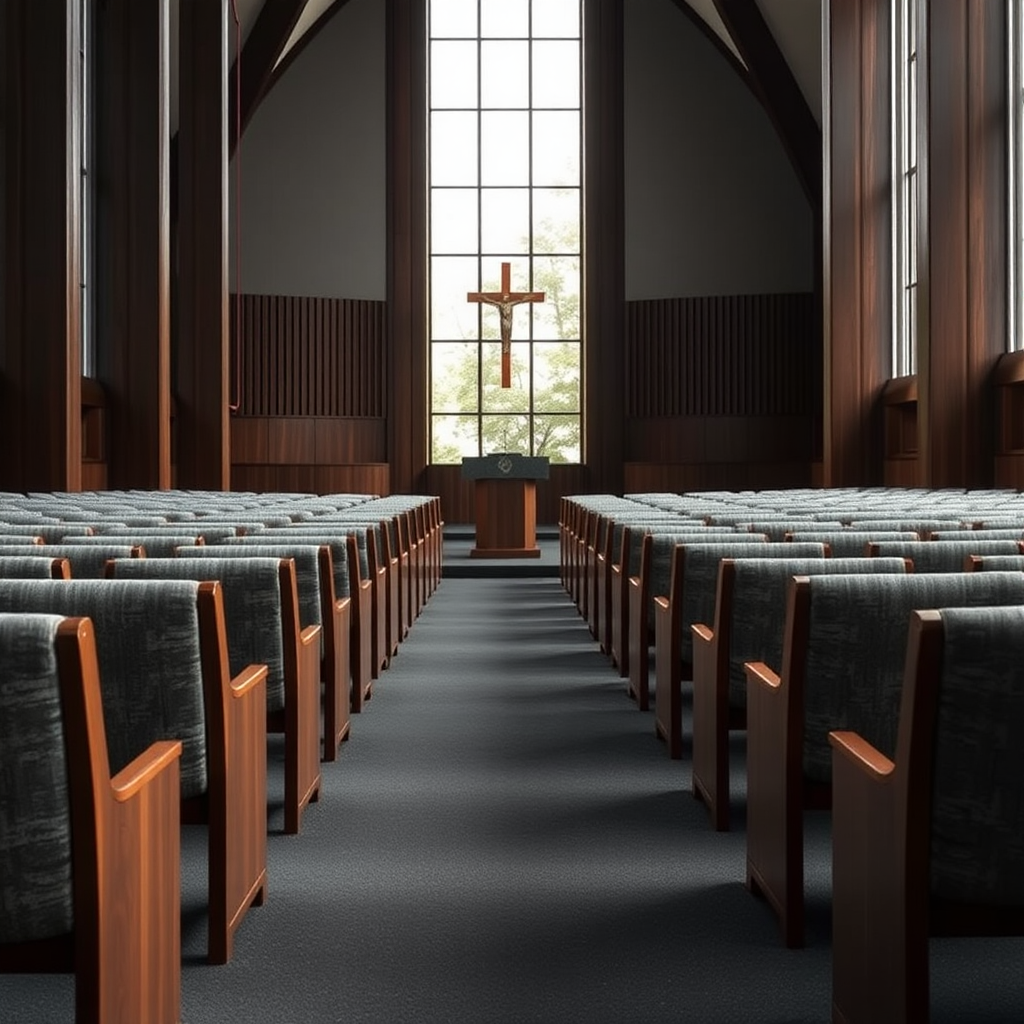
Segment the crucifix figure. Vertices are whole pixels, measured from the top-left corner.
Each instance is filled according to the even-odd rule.
[[[492,305],[498,308],[500,315],[501,345],[501,387],[506,388],[511,387],[511,337],[514,306],[523,303],[543,302],[545,298],[544,292],[512,292],[510,284],[510,263],[504,261],[501,265],[501,292],[471,292],[467,294],[467,301]]]

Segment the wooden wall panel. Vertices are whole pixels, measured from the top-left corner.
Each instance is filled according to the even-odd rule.
[[[879,400],[884,383],[891,374],[891,229],[890,62],[889,58],[890,0],[827,0],[824,5],[823,120],[824,175],[823,220],[824,389],[822,471],[825,486],[864,486],[882,482],[882,420]]]
[[[927,143],[920,146],[922,221],[919,268],[920,305],[918,351],[920,459],[924,486],[990,487],[994,473],[995,418],[991,389],[991,374],[1006,344],[1007,207],[1006,162],[1007,145],[1007,9],[1005,4],[931,3],[927,9],[927,30],[923,35],[923,68],[927,86],[920,89]]]
[[[314,479],[315,489],[320,494],[339,493],[350,493],[373,494],[384,496],[391,493],[390,476],[390,467],[386,464],[367,464],[363,465],[322,465],[315,467]]]
[[[97,366],[109,402],[109,480],[114,488],[167,488],[171,483],[170,294],[169,149],[170,145],[169,8],[167,0],[110,0],[96,6],[96,176],[103,186],[97,189],[95,299],[97,314]]]
[[[314,421],[310,419],[281,417],[269,419],[267,428],[268,444],[267,462],[274,464],[316,464]]]
[[[662,462],[626,463],[624,473],[626,493],[667,491],[674,492],[729,489],[730,490],[812,486],[809,463],[801,462],[738,462],[720,463],[710,462],[678,463]]]
[[[313,421],[315,433],[315,448],[316,462],[320,464],[386,463],[386,423],[383,419],[331,418],[318,418]]]
[[[245,294],[241,295],[241,330],[232,329],[239,392],[235,398],[241,416],[294,417],[383,417],[387,415],[388,350],[386,304],[378,301]],[[232,321],[237,316],[232,300]]]
[[[709,296],[627,302],[625,378],[627,417],[773,415],[811,414],[821,384],[811,369],[820,363],[813,357],[820,343],[820,328],[815,324],[813,293]]]
[[[3,317],[0,338],[0,490],[80,490],[82,481],[80,328],[80,269],[77,244],[81,213],[80,134],[78,130],[79,78],[75,70],[81,43],[80,9],[76,0],[46,3],[35,0],[7,0],[0,13],[6,19],[2,68],[5,95],[3,156],[4,160]]]

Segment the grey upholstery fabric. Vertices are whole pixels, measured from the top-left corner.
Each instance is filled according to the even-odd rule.
[[[129,558],[132,554],[132,544],[108,544],[91,545],[79,544],[54,544],[34,545],[29,548],[20,545],[0,546],[0,557],[14,555],[19,556],[28,555],[50,559],[57,558],[66,558],[70,565],[72,577],[76,579],[99,579],[103,577],[107,560],[114,558]]]
[[[931,832],[931,890],[936,896],[948,900],[1024,906],[1024,745],[1020,741],[1020,727],[1024,719],[1024,607],[941,610],[944,629],[944,652],[936,717]]]
[[[21,557],[3,554],[0,558],[0,579],[51,579],[51,566],[54,558],[40,557],[31,554]]]
[[[70,810],[61,697],[54,641],[62,615],[0,615],[0,943],[30,941],[66,934],[74,928]]]
[[[730,542],[701,543],[684,545],[680,557],[684,557],[682,589],[683,600],[680,618],[681,638],[681,657],[684,662],[692,662],[692,641],[691,626],[695,623],[711,624],[713,620],[720,562],[724,558],[754,557],[759,558],[824,558],[824,546],[819,543],[766,543],[757,545],[735,544],[730,537]]]
[[[675,549],[679,544],[688,545],[711,543],[720,544],[727,544],[731,547],[739,546],[760,548],[766,546],[767,542],[763,534],[752,533],[748,534],[738,533],[702,535],[698,530],[685,533],[665,533],[657,532],[652,534],[649,570],[648,605],[648,614],[653,629],[655,597],[668,595],[670,591],[672,557]]]
[[[833,558],[848,557],[860,557],[865,555],[867,544],[871,541],[919,540],[918,534],[913,531],[865,531],[848,529],[838,530],[815,530],[791,531],[792,541],[816,541],[828,544]]]
[[[221,543],[226,539],[237,535],[237,531],[233,525],[217,524],[208,524],[200,520],[188,524],[187,529],[183,529],[180,524],[169,524],[165,528],[153,527],[147,528],[146,534],[159,536],[165,533],[170,536],[201,536],[206,544]],[[125,537],[129,539],[140,531],[136,528],[121,526],[110,528],[102,528],[102,533],[113,538]]]
[[[0,527],[0,533],[21,534],[40,537],[48,544],[58,544],[62,542],[64,537],[75,535],[89,535],[92,531],[89,526],[69,523],[50,524],[44,523],[34,523],[17,525],[13,524]]]
[[[284,657],[281,596],[278,558],[226,558],[181,557],[172,559],[141,559],[119,560],[116,564],[116,577],[125,580],[138,579],[220,580],[223,590],[230,670],[233,677],[250,664],[266,664],[268,668],[267,691],[268,710],[276,711],[284,708]]]
[[[196,548],[186,548],[179,552],[179,556],[191,558],[259,557],[280,559],[292,558],[295,562],[300,620],[302,627],[322,624],[320,597],[319,546],[314,543],[286,543],[281,537],[274,537],[273,542],[223,545],[209,545]]]
[[[965,558],[970,555],[1005,555],[1021,553],[1015,540],[930,540],[926,541],[878,541],[876,555],[909,557],[914,561],[914,573],[962,572]]]
[[[827,738],[829,730],[848,729],[858,732],[887,757],[894,758],[897,724],[911,610],[926,608],[1024,604],[1024,573],[968,573],[823,575],[810,577],[810,616],[805,667],[806,674],[803,763],[806,776],[823,783],[831,780],[831,751]]]
[[[754,519],[748,522],[737,523],[737,529],[758,533],[764,533],[771,541],[780,541],[785,539],[787,533],[803,529],[831,529],[838,530],[842,528],[842,524],[837,521],[820,521],[809,519],[772,519]]]
[[[981,571],[1024,571],[1024,554],[1010,555],[984,555],[976,568]]]
[[[778,673],[781,669],[788,585],[794,575],[870,573],[905,573],[905,562],[899,558],[828,558],[802,559],[741,557],[735,561],[732,600],[731,640],[729,652],[729,699],[731,707],[745,709],[747,686],[744,665],[750,661],[761,661]]]
[[[197,546],[198,534],[185,530],[179,533],[165,532],[152,532],[144,527],[137,530],[131,530],[124,535],[127,542],[143,547],[146,557],[174,557],[178,546]],[[90,546],[111,544],[111,536],[106,534],[65,539],[65,545],[83,545]]]
[[[962,527],[962,521],[957,515],[946,518],[928,518],[896,511],[890,516],[879,515],[872,518],[853,518],[849,525],[850,529],[858,531],[869,531],[883,529],[917,532],[921,538],[927,539],[933,531],[955,529]]]
[[[184,746],[180,766],[182,799],[205,793],[207,786],[205,720],[197,609],[197,584],[190,582],[161,584],[139,581],[105,580],[0,580],[0,612],[34,611],[70,616],[88,615],[94,622],[111,774],[115,774],[156,740],[181,739]],[[125,564],[143,564],[146,559],[128,559]]]

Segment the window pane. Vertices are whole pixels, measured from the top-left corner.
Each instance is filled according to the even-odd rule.
[[[467,292],[477,291],[478,261],[476,257],[434,257],[431,262],[431,338],[439,340],[457,340],[476,339],[478,335],[478,304],[467,302]]]
[[[481,251],[488,253],[507,252],[528,252],[530,223],[529,204],[529,189],[484,189],[481,193]]]
[[[537,253],[574,254],[579,252],[580,194],[578,189],[538,189],[533,190],[533,251]]]
[[[530,406],[530,344],[525,342],[513,342],[511,349],[511,388],[500,387],[500,361],[501,343],[486,343],[482,344],[482,408],[485,413],[505,412],[528,413]]]
[[[519,185],[524,186],[529,184],[529,127],[530,115],[525,112],[485,112],[481,114],[481,185]]]
[[[560,42],[535,42],[533,46],[532,89],[532,103],[534,107],[580,108],[579,44],[574,41]]]
[[[579,0],[533,0],[533,34],[538,37],[580,37],[580,7]]]
[[[580,346],[578,342],[561,342],[557,343],[535,343],[533,347],[534,407],[536,412],[553,412],[578,414],[580,410]]]
[[[481,417],[482,445],[484,454],[509,452],[527,455],[531,454],[530,439],[530,420],[528,415],[498,414]]]
[[[462,416],[440,415],[432,417],[432,432],[431,461],[435,463],[460,463],[463,457],[474,457],[481,453],[478,435],[478,421],[476,416]]]
[[[477,37],[477,5],[476,0],[430,0],[430,32],[432,36],[469,37]]]
[[[535,261],[535,288],[545,293],[545,301],[532,306],[533,319],[532,323],[533,337],[538,340],[576,339],[580,337],[580,269],[579,256],[566,257],[537,257]]]
[[[580,420],[578,416],[559,416],[537,415],[534,419],[534,444],[535,454],[547,456],[554,463],[578,463],[580,459]]]
[[[481,36],[486,37],[513,37],[524,38],[529,35],[529,9],[528,0],[501,0],[497,2],[483,3],[481,11]]]
[[[478,192],[474,189],[432,189],[431,194],[431,250],[435,253],[476,253],[478,244]]]
[[[537,112],[532,115],[533,133],[533,182],[535,186],[552,186],[557,185],[578,186],[580,182],[580,128],[578,112]]]
[[[481,46],[481,82],[480,105],[484,108],[529,108],[529,45],[527,41],[484,42]]]
[[[477,114],[473,112],[433,112],[431,118],[430,161],[430,177],[432,185],[477,185]]]
[[[475,413],[478,408],[479,395],[478,386],[478,361],[479,347],[476,342],[463,343],[434,343],[431,347],[433,374],[431,408],[433,413]]]
[[[478,49],[475,41],[441,41],[431,43],[430,103],[433,108],[459,108],[476,107],[478,94],[477,63]]]

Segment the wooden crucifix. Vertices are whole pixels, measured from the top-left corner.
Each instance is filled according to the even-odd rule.
[[[501,292],[468,292],[467,301],[497,306],[500,314],[501,346],[501,387],[511,388],[511,337],[514,306],[523,303],[544,302],[545,292],[512,292],[510,282],[511,264],[504,261],[501,265]]]

